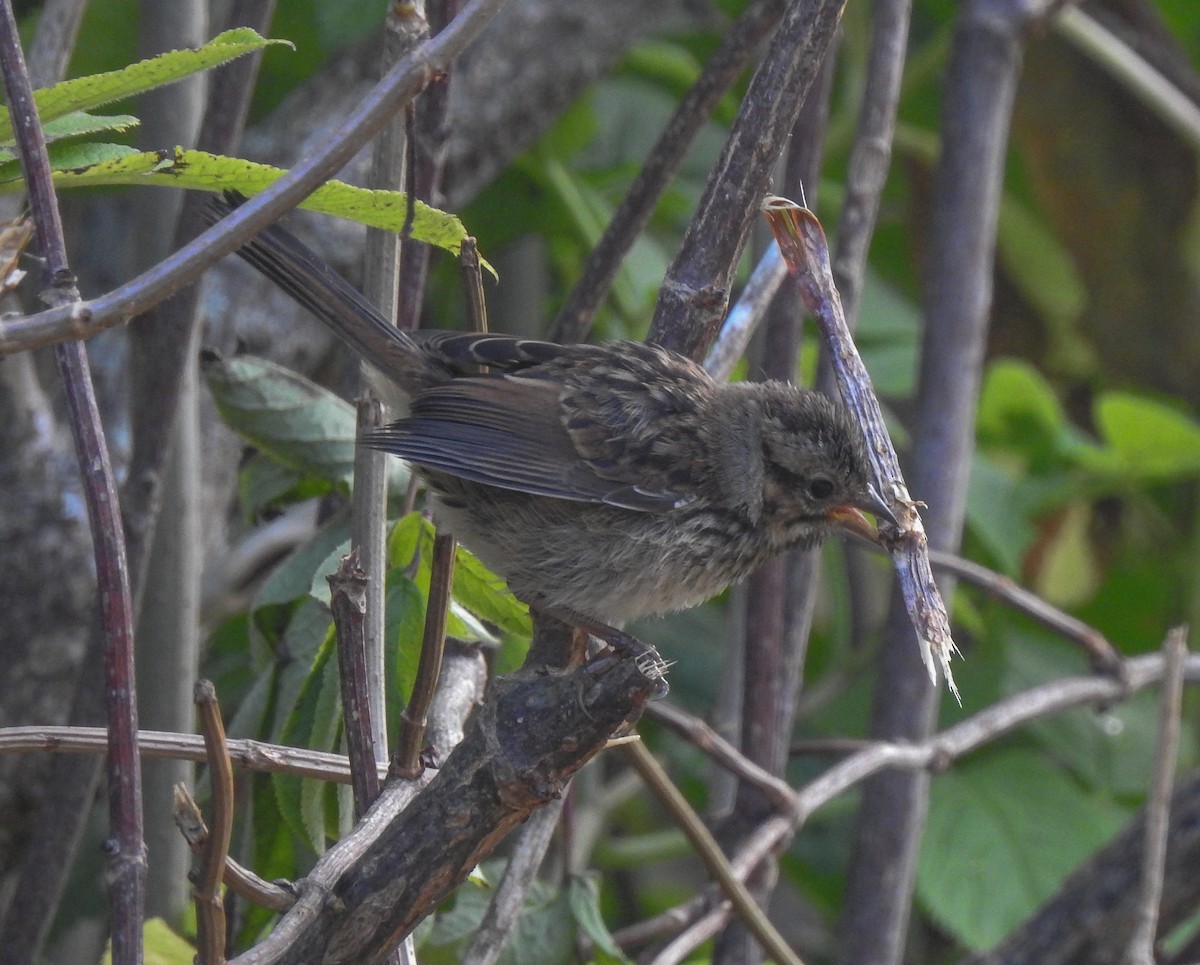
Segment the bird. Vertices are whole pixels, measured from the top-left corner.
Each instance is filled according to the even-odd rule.
[[[362,437],[363,444],[402,457],[425,479],[438,526],[448,529],[530,607],[595,632],[636,619],[691,607],[712,597],[787,549],[814,546],[838,529],[866,535],[875,530],[863,513],[894,523],[893,513],[872,483],[864,438],[845,407],[820,393],[781,381],[721,382],[690,358],[660,345],[634,341],[562,344],[501,334],[396,329],[360,292],[286,229],[272,224],[239,250],[240,255],[316,316],[400,391],[402,417]],[[634,639],[621,633],[605,638],[614,643]],[[228,211],[228,202],[218,202],[217,215]]]

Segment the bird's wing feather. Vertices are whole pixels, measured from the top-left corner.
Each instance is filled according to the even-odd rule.
[[[559,386],[554,380],[511,376],[483,376],[472,378],[458,378],[415,395],[409,416],[364,437],[367,445],[399,455],[418,465],[486,485],[562,499],[619,506],[645,512],[665,512],[690,500],[687,493],[663,490],[635,472],[621,471],[621,467],[597,464],[584,457],[560,419]],[[520,382],[519,391],[514,390],[512,382]]]

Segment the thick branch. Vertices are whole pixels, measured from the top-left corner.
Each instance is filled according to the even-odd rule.
[[[469,723],[466,736],[423,792],[402,813],[394,814],[392,799],[406,785],[390,784],[358,827],[325,857],[306,879],[303,896],[265,942],[236,960],[241,965],[337,963],[372,963],[384,956],[516,826],[538,807],[557,797],[572,774],[603,746],[610,735],[627,720],[636,719],[657,684],[640,673],[633,660],[611,660],[565,673],[526,671],[495,680],[482,707]]]

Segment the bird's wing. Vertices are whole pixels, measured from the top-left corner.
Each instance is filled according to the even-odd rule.
[[[510,375],[491,375],[475,377],[460,377],[422,392],[413,397],[409,416],[364,437],[367,445],[399,455],[422,467],[494,487],[582,502],[613,505],[645,512],[666,512],[691,500],[689,492],[664,489],[653,476],[644,480],[637,470],[604,458],[592,459],[578,445],[564,422],[560,395],[563,385],[556,379]]]
[[[482,366],[494,372],[514,373],[563,358],[598,352],[595,346],[581,345],[567,345],[494,333],[453,332],[419,329],[409,333],[413,340],[419,344],[426,354],[451,372],[467,375],[476,374]]]

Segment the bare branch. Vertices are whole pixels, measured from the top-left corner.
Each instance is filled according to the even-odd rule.
[[[844,4],[843,0],[792,0],[750,85],[721,154],[714,167],[697,210],[661,288],[649,338],[695,357],[710,344],[726,311],[733,270],[758,204],[765,192],[770,171],[788,139],[808,89],[833,38]]]
[[[766,33],[776,24],[782,12],[783,0],[754,0],[726,34],[696,82],[682,98],[601,237],[587,258],[578,280],[554,322],[549,336],[553,341],[572,342],[583,339],[619,271],[622,260],[648,222],[663,191],[674,176],[690,145],[727,90],[747,67]]]
[[[198,722],[204,738],[212,790],[212,824],[206,836],[194,892],[197,917],[197,960],[200,965],[221,965],[225,962],[226,920],[220,885],[223,881],[232,833],[234,805],[234,788],[232,768],[226,748],[224,725],[213,684],[207,680],[199,680],[194,687],[194,699],[198,712]]]
[[[1156,965],[1155,942],[1158,925],[1167,847],[1170,802],[1178,750],[1185,661],[1187,657],[1187,628],[1178,626],[1169,633],[1163,647],[1165,669],[1160,698],[1159,740],[1157,745],[1152,783],[1146,806],[1145,831],[1141,877],[1141,892],[1136,914],[1136,924],[1129,945],[1128,962],[1132,965]]]
[[[86,355],[82,344],[62,346],[55,355],[64,384],[92,533],[103,633],[109,743],[108,770],[110,836],[106,848],[113,962],[117,965],[132,965],[141,961],[146,865],[141,803],[141,767],[136,750],[137,698],[133,646],[133,607],[116,486]],[[80,302],[74,276],[68,266],[62,227],[48,156],[10,0],[0,3],[0,64],[20,162],[30,199],[31,214],[46,269],[47,286],[41,294],[44,301],[69,315]]]
[[[774,960],[792,965],[804,965],[771,923],[753,896],[733,871],[715,839],[654,757],[640,741],[622,745],[624,755],[688,839],[693,848],[720,886],[749,930]]]
[[[222,882],[229,888],[252,903],[277,912],[285,912],[294,904],[297,896],[294,886],[265,881],[226,855],[224,865]],[[173,816],[176,825],[193,852],[202,854],[207,844],[209,830],[204,822],[198,806],[184,784],[178,784],[175,789]]]
[[[367,659],[364,634],[367,576],[360,564],[357,552],[353,551],[341,560],[337,572],[326,577],[331,593],[330,604],[334,621],[344,730],[352,775],[355,817],[360,818],[379,794],[380,786],[374,740],[373,710],[369,696]]]
[[[473,0],[448,27],[398,63],[318,151],[301,161],[283,177],[164,261],[125,284],[101,297],[0,324],[0,356],[23,350],[88,337],[129,320],[196,279],[200,273],[251,239],[257,232],[286,213],[342,167],[381,128],[393,112],[409,100],[469,45],[507,0]]]

